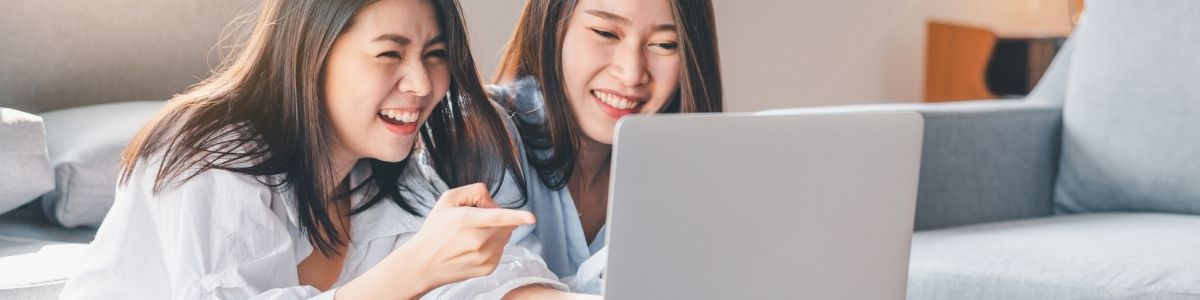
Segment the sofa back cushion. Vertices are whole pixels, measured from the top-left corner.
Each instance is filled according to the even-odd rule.
[[[164,106],[164,101],[133,101],[85,106],[48,112],[43,115],[47,132],[47,144],[55,179],[54,190],[47,193],[42,197],[42,204],[49,219],[65,227],[75,227],[80,226],[99,227],[114,202],[121,155],[139,130],[144,127],[149,119]]]
[[[218,64],[223,50],[216,47],[221,31],[238,15],[256,7],[260,1],[248,0],[91,0],[87,1],[4,1],[0,6],[0,107],[7,107],[39,115],[48,111],[85,105],[145,99],[168,99],[206,76],[210,69]]]
[[[1063,148],[1055,194],[1056,210],[1061,213],[1074,213],[1104,211],[1143,211],[1200,214],[1200,16],[1200,1],[1182,0],[1129,1],[1125,0],[1089,0],[1081,25],[1073,36],[1074,50],[1064,105]]]

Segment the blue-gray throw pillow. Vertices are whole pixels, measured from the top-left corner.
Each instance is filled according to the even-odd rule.
[[[1104,211],[1134,211],[1200,214],[1200,1],[1182,0],[1129,1],[1125,0],[1091,0],[1081,25],[1073,37],[1075,46],[1064,105],[1063,148],[1055,194],[1056,210],[1061,213],[1074,213]]]
[[[163,101],[139,101],[92,105],[44,113],[51,164],[54,170],[56,183],[55,189],[43,197],[43,204],[48,218],[66,227],[87,226],[97,228],[113,204],[118,173],[117,167],[124,149],[134,136],[163,105]]]

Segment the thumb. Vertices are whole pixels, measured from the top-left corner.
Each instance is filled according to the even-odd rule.
[[[452,189],[443,194],[435,206],[458,207],[497,207],[495,203],[492,199],[488,191],[487,186],[482,183],[476,183]]]

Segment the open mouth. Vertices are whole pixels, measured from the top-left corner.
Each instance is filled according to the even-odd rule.
[[[388,130],[399,135],[409,135],[416,131],[417,126],[420,116],[419,110],[409,110],[386,109],[378,111],[377,115],[384,123]]]
[[[387,109],[379,111],[379,116],[383,118],[386,122],[402,125],[404,125],[416,122],[419,116],[419,113],[411,111],[404,111],[398,110]]]
[[[614,118],[619,118],[625,115],[632,113],[644,103],[637,99],[624,96],[612,93],[596,90],[592,90],[591,93],[608,115]]]

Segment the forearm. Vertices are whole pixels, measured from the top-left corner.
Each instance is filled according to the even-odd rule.
[[[529,285],[515,289],[507,294],[503,300],[527,300],[544,299],[577,300],[598,300],[603,298],[597,295],[578,294],[560,290],[542,285]]]
[[[515,290],[531,286],[561,290],[569,290],[568,286],[560,281],[558,277],[546,267],[540,256],[522,247],[508,244],[495,270],[488,275],[457,282],[434,290],[430,295],[438,299],[502,299]]]
[[[414,264],[417,260],[413,259],[403,260],[397,258],[413,256],[407,255],[408,247],[401,247],[369,270],[337,290],[334,299],[343,300],[370,299],[418,299],[436,287],[426,273],[420,271],[420,266]]]

